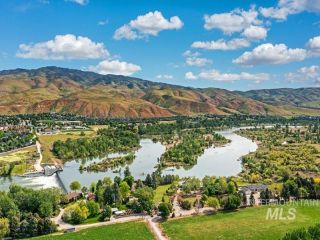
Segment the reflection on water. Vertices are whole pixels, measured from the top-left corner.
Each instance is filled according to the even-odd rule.
[[[207,175],[216,176],[226,176],[237,175],[241,170],[241,161],[238,160],[244,155],[257,149],[257,145],[250,140],[235,134],[234,129],[218,132],[233,142],[223,147],[213,147],[206,149],[203,155],[198,158],[197,165],[187,168],[169,168],[164,170],[162,174],[177,174],[182,177],[191,176],[202,178]],[[122,174],[125,166],[121,166],[104,172],[80,172],[79,168],[81,164],[87,165],[95,161],[98,162],[105,158],[98,158],[90,160],[86,159],[69,161],[65,163],[63,171],[59,173],[59,176],[26,178],[22,177],[0,178],[0,190],[8,189],[9,185],[13,182],[24,186],[36,188],[59,186],[57,187],[65,187],[68,191],[71,181],[78,180],[84,186],[89,186],[92,182],[96,182],[101,179],[107,176],[113,178]],[[160,156],[165,152],[165,148],[162,144],[153,142],[149,139],[142,139],[140,142],[141,148],[135,152],[135,159],[128,165],[133,176],[137,179],[145,179],[146,174],[153,172]],[[122,154],[111,154],[106,157],[116,157]]]
[[[170,168],[166,169],[163,173],[165,174],[167,172],[172,174],[176,174],[182,177],[193,176],[200,178],[202,178],[207,175],[214,176],[234,176],[241,172],[241,157],[257,149],[257,145],[249,139],[242,137],[229,130],[218,132],[232,142],[222,147],[212,147],[205,150],[204,154],[199,157],[197,161],[197,165],[190,168]]]

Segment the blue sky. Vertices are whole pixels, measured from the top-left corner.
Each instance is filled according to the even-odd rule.
[[[0,70],[20,68],[35,68],[52,65],[93,71],[105,74],[110,73],[128,75],[150,80],[195,87],[215,87],[235,90],[288,87],[307,87],[320,85],[320,0],[270,0],[266,1],[232,0],[203,0],[199,1],[183,0],[141,0],[137,1],[127,0],[0,0]]]

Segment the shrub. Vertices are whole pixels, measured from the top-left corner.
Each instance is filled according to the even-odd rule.
[[[224,204],[224,209],[225,209],[229,210],[236,209],[240,206],[241,202],[241,200],[239,196],[238,195],[230,194],[226,200]]]
[[[99,214],[100,208],[99,204],[96,202],[92,200],[90,201],[88,201],[86,205],[87,208],[89,212],[89,217],[93,217]]]
[[[181,208],[185,210],[190,210],[191,208],[191,202],[188,200],[182,200],[180,204]]]

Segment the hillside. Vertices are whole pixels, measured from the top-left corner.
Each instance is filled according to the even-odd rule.
[[[70,112],[87,116],[108,117],[152,117],[202,114],[206,113],[215,114],[226,114],[237,113],[241,114],[278,115],[309,114],[320,114],[320,109],[311,108],[307,109],[301,106],[310,107],[311,102],[318,102],[320,88],[305,89],[311,93],[300,93],[310,98],[299,100],[288,108],[288,99],[284,95],[283,100],[271,91],[267,97],[258,91],[240,92],[234,92],[226,90],[213,88],[198,89],[153,82],[136,78],[114,75],[102,75],[90,72],[54,67],[45,67],[33,70],[20,69],[0,71],[0,114],[36,113],[53,111],[60,112]],[[287,94],[290,97],[290,91],[297,91],[289,89],[280,96]],[[317,95],[313,98],[308,95]],[[277,106],[273,103],[277,100]]]
[[[304,88],[296,89],[284,88],[279,89],[273,89],[253,90],[242,93],[239,93],[247,97],[260,101],[271,104],[282,105],[280,106],[287,105],[299,107],[304,107],[316,109],[320,109],[320,88]]]

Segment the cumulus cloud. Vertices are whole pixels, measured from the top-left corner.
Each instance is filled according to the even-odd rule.
[[[315,12],[320,12],[320,0],[279,0],[279,1],[276,7],[272,7],[266,8],[261,7],[259,10],[263,16],[276,19],[281,21],[286,20],[289,15],[296,14],[304,11]]]
[[[246,39],[242,38],[236,38],[229,41],[225,41],[224,39],[220,39],[215,41],[197,41],[192,43],[191,47],[196,48],[210,50],[233,50],[241,48],[249,47],[250,46],[250,42]]]
[[[86,37],[72,35],[71,33],[66,35],[56,35],[54,39],[45,42],[41,42],[33,44],[20,44],[19,49],[16,56],[22,58],[38,59],[53,60],[78,59],[94,59],[105,58],[109,56],[109,52],[105,47],[103,43],[97,43]]]
[[[115,31],[114,35],[114,39],[120,40],[124,38],[130,40],[132,40],[140,38],[144,38],[150,36],[157,36],[160,31],[167,30],[177,30],[183,27],[183,23],[178,16],[174,16],[169,19],[164,18],[160,11],[153,11],[155,12],[150,12],[144,15],[139,16],[135,19],[130,21],[129,23],[124,25]]]
[[[173,79],[173,76],[168,74],[160,74],[155,77],[158,79],[162,79],[169,80]]]
[[[192,52],[189,50],[185,52],[184,52],[183,56],[185,57],[185,61],[188,66],[197,66],[199,67],[207,65],[212,63],[212,60],[206,58],[200,57],[202,55],[198,52]]]
[[[274,45],[270,43],[266,43],[258,46],[251,51],[252,52],[248,51],[244,53],[238,58],[233,60],[233,62],[241,65],[254,66],[252,65],[275,64],[283,64],[291,62],[300,61],[304,60],[307,56],[307,50],[299,48],[292,49],[288,48],[285,44],[276,44]]]
[[[141,68],[139,65],[131,64],[133,63],[122,62],[118,60],[114,60],[110,61],[109,60],[105,60],[103,61],[102,61],[95,66],[89,66],[88,69],[90,71],[96,72],[100,74],[115,74],[120,75],[129,76],[141,70]]]
[[[318,36],[313,38],[312,38],[308,41],[307,46],[308,50],[308,54],[311,56],[320,56],[320,36]]]
[[[254,81],[258,83],[265,80],[269,80],[270,78],[269,74],[265,73],[260,73],[254,74],[245,72],[237,73],[222,73],[218,70],[212,69],[213,70],[203,71],[198,74],[197,75],[191,72],[188,72],[185,74],[185,78],[190,80],[201,79],[205,79],[215,81],[232,81],[247,80]]]
[[[64,0],[67,2],[71,2],[81,5],[85,5],[90,1],[88,0]]]
[[[267,29],[263,27],[259,26],[254,26],[252,25],[247,28],[246,28],[242,34],[242,36],[246,37],[247,39],[254,40],[258,40],[265,39],[267,36]]]
[[[256,7],[253,7],[247,11],[240,9],[236,9],[230,12],[223,13],[210,15],[205,15],[204,18],[205,22],[204,27],[207,30],[216,29],[220,29],[224,34],[228,34],[229,35],[236,32],[241,32],[252,25],[259,25],[263,23],[258,19],[258,13],[255,8]]]
[[[286,74],[286,79],[290,81],[291,82],[300,82],[310,80],[314,81],[316,83],[320,83],[320,67],[316,65],[313,65],[309,67],[303,67],[299,69],[295,72],[291,72]]]

